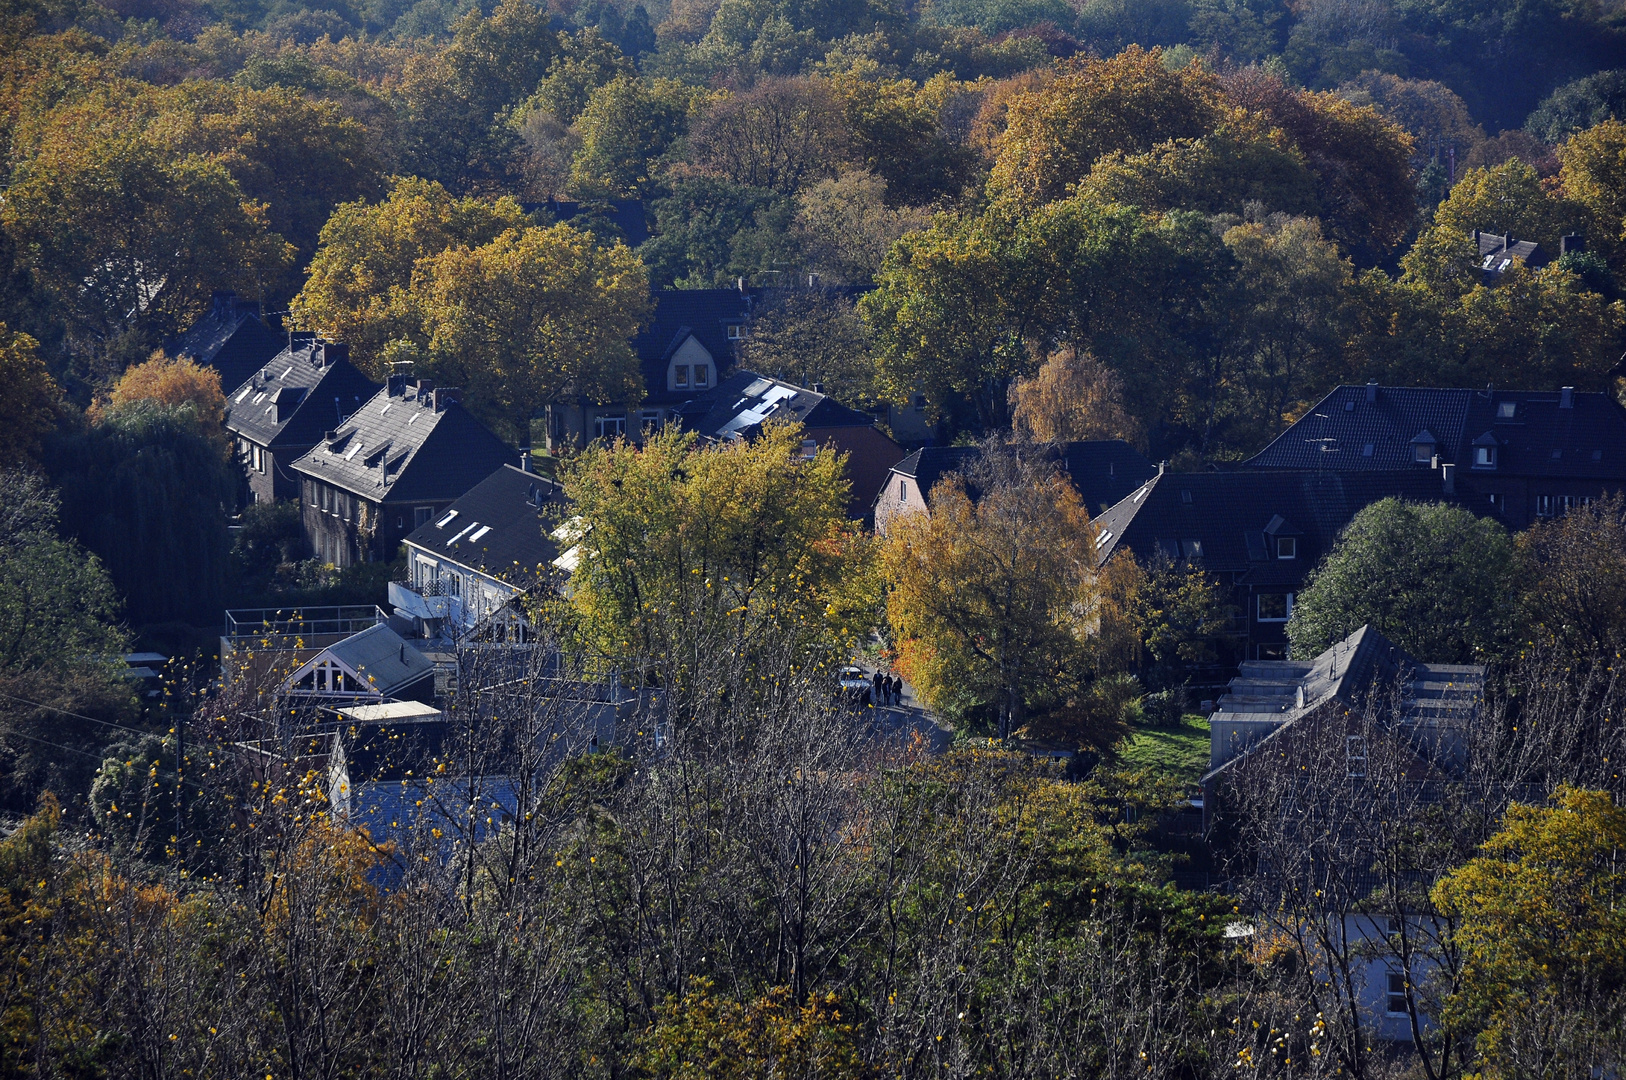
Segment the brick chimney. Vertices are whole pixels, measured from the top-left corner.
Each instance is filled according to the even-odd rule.
[[[1374,381],[1369,381],[1366,385],[1366,391],[1365,398],[1367,403],[1375,403],[1377,397],[1378,383]]]
[[[1584,234],[1577,232],[1562,236],[1560,244],[1560,254],[1578,253],[1586,251],[1586,242]]]
[[[406,385],[406,376],[398,373],[389,375],[387,381],[387,393],[389,397],[398,398],[404,396]]]
[[[1444,494],[1451,495],[1455,495],[1455,480],[1454,476],[1455,466],[1453,463],[1441,463],[1441,467],[1443,490]]]
[[[319,366],[326,367],[340,360],[348,360],[349,348],[348,343],[332,342],[321,342],[317,347],[320,354]]]
[[[1562,387],[1560,393],[1559,407],[1562,409],[1573,409],[1573,403],[1574,387]]]
[[[460,389],[453,387],[437,387],[431,393],[431,400],[433,411],[437,412],[444,412],[450,405],[457,404],[460,400]]]

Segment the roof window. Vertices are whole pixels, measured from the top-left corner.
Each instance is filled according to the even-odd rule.
[[[481,526],[469,536],[470,542],[477,542],[491,531],[492,526]]]
[[[459,511],[453,509],[443,516],[436,524],[436,529],[443,529],[456,518],[459,516]]]
[[[1497,419],[1510,419],[1515,417],[1516,413],[1516,402],[1512,401],[1503,401],[1498,404],[1497,415]]]

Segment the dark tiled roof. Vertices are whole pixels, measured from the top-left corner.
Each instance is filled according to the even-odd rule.
[[[560,200],[522,204],[522,208],[527,214],[545,210],[556,222],[570,222],[584,214],[589,218],[602,218],[614,226],[629,247],[638,247],[651,237],[641,199],[617,199],[600,202],[587,202]]]
[[[225,428],[265,447],[302,450],[318,443],[324,432],[336,428],[380,388],[352,365],[335,346],[320,342],[311,334],[295,334],[292,348],[285,348],[228,393]]]
[[[874,420],[869,415],[841,404],[821,393],[743,370],[733,374],[682,408],[680,417],[684,426],[709,438],[724,438],[749,434],[767,419],[800,423],[809,430],[873,426]]]
[[[211,367],[219,372],[223,391],[228,392],[240,385],[262,366],[286,347],[288,338],[265,325],[260,316],[259,304],[239,298],[232,291],[218,291],[213,294],[211,308],[183,333],[164,342],[164,352],[172,358],[188,357],[197,363]]]
[[[1094,515],[1115,504],[1156,474],[1156,466],[1123,440],[1096,440],[1061,444],[1056,451],[1072,483],[1089,512]],[[893,468],[894,472],[914,479],[918,490],[927,496],[942,475],[963,469],[976,460],[980,453],[976,447],[929,447],[913,452]]]
[[[332,441],[322,440],[292,465],[297,471],[348,491],[376,504],[388,501],[448,501],[461,497],[517,454],[474,418],[443,389],[438,396],[425,384],[406,384],[396,396],[382,389],[336,430]]]
[[[446,510],[408,536],[406,542],[467,567],[504,579],[520,579],[548,566],[559,552],[551,537],[546,508],[563,500],[559,488],[551,480],[506,464],[461,497]]]
[[[1548,259],[1535,241],[1520,241],[1508,235],[1477,231],[1473,234],[1478,246],[1481,268],[1490,279],[1508,270],[1514,261],[1534,269],[1544,266]]]
[[[674,351],[692,334],[712,356],[720,379],[732,368],[736,358],[736,342],[727,338],[727,326],[732,325],[744,326],[748,322],[756,292],[733,289],[707,289],[703,290],[659,290],[654,295],[654,305],[650,321],[633,340],[633,347],[639,359],[648,401],[655,403],[684,401],[694,395],[692,390],[668,391],[666,384],[667,366]]]
[[[1562,407],[1562,391],[1478,391],[1462,389],[1339,386],[1245,465],[1254,468],[1322,469],[1348,472],[1390,470],[1427,471],[1427,466],[1414,462],[1412,442],[1424,429],[1438,436],[1441,460],[1458,464],[1463,477],[1480,471],[1472,468],[1472,446],[1490,434],[1498,449],[1495,475],[1611,480],[1626,479],[1626,411],[1606,394],[1573,392],[1570,407]]]
[[[433,673],[433,663],[384,623],[378,623],[327,648],[312,661],[327,657],[341,663],[368,681],[374,690],[387,697]]]
[[[1132,549],[1138,558],[1153,558],[1159,550],[1176,557],[1187,557],[1186,542],[1195,541],[1202,547],[1198,563],[1209,572],[1230,575],[1251,584],[1296,584],[1329,551],[1348,522],[1365,506],[1390,496],[1416,502],[1464,502],[1461,498],[1444,495],[1442,478],[1436,471],[1343,473],[1258,470],[1183,474],[1167,473],[1157,477],[1098,517],[1098,556],[1102,562],[1121,549]],[[1266,542],[1265,530],[1277,516],[1291,523],[1296,542],[1296,558],[1281,560]]]

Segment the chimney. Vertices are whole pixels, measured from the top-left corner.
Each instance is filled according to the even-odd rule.
[[[1455,465],[1452,463],[1442,463],[1441,468],[1444,494],[1451,495],[1455,495],[1455,486],[1454,475]]]
[[[1160,477],[1164,475],[1168,464],[1166,460],[1160,462],[1158,466],[1158,476]]]
[[[1574,387],[1562,387],[1560,393],[1559,407],[1563,409],[1573,409]]]
[[[396,398],[404,396],[406,384],[406,379],[404,375],[398,374],[390,374],[387,379],[387,393],[389,397]]]
[[[739,292],[744,293],[746,290],[743,276],[737,277],[737,287]]]
[[[810,273],[808,276],[808,285],[809,289],[818,289],[820,286],[820,275],[816,273]]]
[[[1578,253],[1586,251],[1586,243],[1584,234],[1576,232],[1566,235],[1561,238],[1560,254]]]
[[[1377,397],[1378,383],[1374,381],[1369,381],[1366,385],[1366,403],[1375,403]]]
[[[326,444],[331,445],[335,438],[336,432],[333,430],[328,430],[324,432],[323,440]]]
[[[453,387],[438,387],[431,391],[431,400],[433,411],[442,412],[451,405],[459,403],[460,397],[460,389]]]
[[[528,473],[532,471],[532,460],[531,447],[520,447],[520,469]]]
[[[235,314],[236,302],[236,293],[232,290],[214,290],[211,299],[213,313],[220,317],[230,317]]]
[[[428,407],[431,394],[434,388],[434,381],[427,379],[419,379],[408,384],[415,388],[417,401],[421,406]]]
[[[348,360],[349,348],[348,343],[332,342],[324,342],[318,347],[322,357],[321,366],[326,367],[340,360]]]
[[[824,393],[824,390],[822,382],[814,382],[810,388],[812,392],[820,394]]]

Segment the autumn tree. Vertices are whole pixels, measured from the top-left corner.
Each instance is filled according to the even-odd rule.
[[[1097,160],[1112,152],[1141,153],[1168,139],[1197,138],[1210,132],[1222,113],[1217,80],[1198,63],[1174,71],[1163,65],[1161,50],[1145,51],[1133,45],[1110,60],[1074,60],[1051,83],[1011,100],[990,183],[996,189],[1031,204],[1059,199],[1088,174]]]
[[[868,332],[849,299],[815,290],[792,290],[753,312],[750,328],[741,349],[741,363],[752,370],[807,387],[819,386],[837,400],[856,405],[874,401],[878,398]]]
[[[1556,519],[1536,523],[1517,538],[1519,554],[1525,566],[1523,601],[1527,624],[1536,632],[1549,637],[1570,656],[1608,659],[1620,651],[1626,636],[1626,507],[1619,493],[1572,509]]]
[[[692,115],[706,95],[670,79],[645,79],[622,75],[593,91],[574,127],[582,140],[573,160],[570,183],[576,194],[587,197],[646,196],[652,193],[660,159],[687,130]]]
[[[570,395],[603,402],[636,400],[643,386],[630,344],[649,306],[647,280],[641,264],[625,245],[598,246],[589,235],[564,225],[508,231],[481,247],[450,249],[420,263],[412,289],[437,371],[458,378],[470,393],[475,412],[507,421],[526,442],[530,419],[546,404]]]
[[[873,625],[875,600],[869,550],[844,516],[849,487],[840,457],[826,448],[804,458],[800,428],[771,424],[756,438],[708,446],[668,428],[642,444],[595,445],[564,467],[560,478],[574,515],[562,527],[579,545],[565,617],[575,639],[599,655],[629,661],[639,657],[661,666],[661,681],[705,681],[709,659],[693,650],[719,648],[746,654],[780,636],[804,651],[849,646]]]
[[[906,233],[927,227],[931,216],[926,210],[888,207],[886,181],[866,171],[846,171],[837,176],[819,181],[801,192],[797,200],[795,225],[804,240],[804,254],[809,266],[835,283],[862,285],[871,282],[892,244]]]
[[[1509,808],[1503,828],[1484,845],[1479,856],[1445,875],[1433,889],[1434,901],[1458,920],[1455,935],[1465,957],[1465,983],[1447,1004],[1452,1017],[1470,1019],[1481,1029],[1477,1046],[1486,1075],[1513,1076],[1540,1070],[1571,1077],[1619,1067],[1626,1030],[1626,956],[1621,898],[1626,882],[1618,865],[1619,852],[1626,846],[1626,815],[1605,792],[1561,787],[1550,806],[1515,805]]]
[[[1609,258],[1617,270],[1621,268],[1626,242],[1626,172],[1626,121],[1610,120],[1576,134],[1559,149],[1560,175],[1565,196],[1581,207],[1589,219],[1587,237],[1590,244]]]
[[[114,385],[105,405],[93,407],[93,419],[107,412],[117,412],[147,402],[171,408],[189,410],[196,416],[198,431],[219,444],[224,454],[230,452],[230,444],[223,427],[225,404],[218,371],[187,358],[172,359],[159,352],[151,358],[126,370]]]
[[[254,269],[280,270],[291,256],[290,248],[271,229],[263,206],[249,200],[222,162],[197,155],[178,157],[147,133],[107,132],[83,140],[77,132],[61,131],[18,169],[4,207],[4,222],[39,281],[54,292],[85,350],[108,357],[117,368],[132,349],[147,352],[154,334],[183,325],[204,306],[211,288],[250,277]]]
[[[38,354],[36,342],[26,334],[14,332],[0,323],[0,376],[11,389],[0,409],[0,466],[12,468],[35,460],[45,436],[55,427],[61,392]]]
[[[528,224],[518,204],[509,199],[454,198],[440,183],[405,177],[397,181],[384,201],[373,205],[358,201],[340,206],[322,229],[321,243],[303,289],[291,302],[294,324],[351,345],[353,361],[375,375],[385,374],[384,349],[392,339],[425,343],[424,319],[412,290],[417,265],[454,247],[480,248],[507,230]]]
[[[1018,381],[1011,389],[1015,400],[1012,415],[1014,429],[1029,439],[1042,442],[1065,442],[1118,438],[1139,445],[1145,440],[1139,426],[1126,410],[1121,377],[1088,352],[1069,345],[1055,350],[1032,377]]]
[[[1514,609],[1517,566],[1512,538],[1496,520],[1476,518],[1465,509],[1445,504],[1414,504],[1391,498],[1370,504],[1354,516],[1334,547],[1298,594],[1287,630],[1295,658],[1312,658],[1367,623],[1422,662],[1476,663],[1501,654],[1515,629]]]
[[[933,488],[930,512],[904,515],[890,521],[882,560],[888,582],[887,617],[907,677],[922,699],[941,712],[975,716],[1004,738],[1037,714],[1059,705],[1051,695],[1083,666],[1087,612],[1094,603],[1095,563],[1093,535],[1087,512],[1064,474],[1021,450],[988,443],[975,469],[941,479]]]
[[[737,184],[792,193],[815,181],[836,175],[847,156],[849,139],[839,101],[822,79],[764,79],[749,90],[714,102],[692,125],[688,137],[689,155],[694,168]]]

